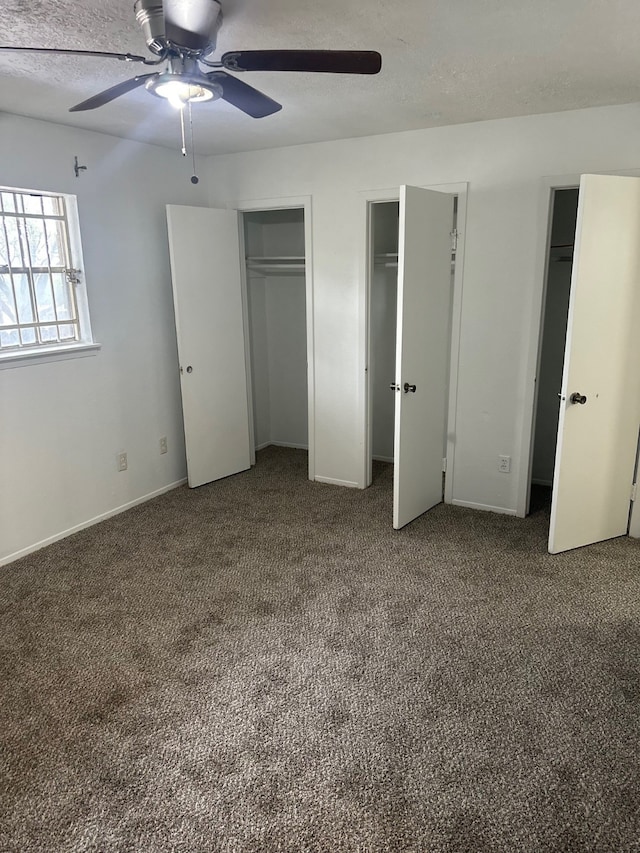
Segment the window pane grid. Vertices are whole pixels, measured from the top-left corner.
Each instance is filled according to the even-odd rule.
[[[79,321],[75,291],[68,277],[71,257],[64,197],[4,190],[0,194],[0,334],[0,351],[31,348],[80,341]]]
[[[19,244],[23,267],[27,269],[27,279],[29,283],[28,291],[31,303],[31,307],[33,316],[39,319],[39,310],[35,293],[31,271],[31,261],[29,245],[27,237],[27,232],[25,220],[16,219]],[[21,330],[20,339],[22,345],[31,341],[31,335],[24,335]],[[27,253],[25,256],[25,246],[26,245]],[[23,201],[21,197],[20,200],[23,207]]]
[[[14,275],[10,265],[9,239],[6,218],[2,217],[3,232],[5,240],[6,258],[9,265],[7,269],[9,276],[8,282],[3,275],[3,281],[5,285],[0,292],[0,329],[7,322],[9,322],[11,315],[8,313],[13,305],[13,316],[17,321],[18,315],[18,307]],[[5,342],[9,345],[12,341],[17,340],[17,336],[9,335],[0,335],[0,350]],[[0,195],[0,212],[3,212],[5,203],[4,194]],[[8,294],[6,291],[6,284],[8,284]]]
[[[3,210],[3,215],[7,218],[32,219],[41,220],[45,218],[48,220],[65,222],[66,218],[64,214],[49,214],[51,213],[41,214],[27,213]],[[2,200],[0,198],[0,205]],[[0,194],[0,195],[7,195],[5,194]]]

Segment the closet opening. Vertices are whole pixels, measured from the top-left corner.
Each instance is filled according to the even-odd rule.
[[[560,394],[562,383],[576,226],[578,202],[578,188],[554,189],[551,210],[551,222],[549,232],[541,330],[539,347],[531,465],[529,513],[550,507],[555,463],[560,407]]]
[[[395,399],[390,387],[395,375],[397,308],[398,241],[399,201],[371,203],[370,214],[370,225],[371,253],[373,257],[370,275],[370,315],[369,319],[370,353],[369,362],[371,439],[370,444],[372,461],[393,463],[394,449],[394,411]]]
[[[309,452],[309,401],[307,321],[307,280],[305,270],[305,225],[304,208],[292,208],[246,211],[240,214],[245,258],[246,309],[245,324],[247,345],[248,393],[252,463],[256,462],[256,452],[271,446],[294,448]],[[311,476],[311,458],[309,453],[309,468]]]
[[[390,386],[395,382],[398,305],[399,200],[369,202],[368,352],[368,422],[369,426],[368,483],[372,482],[374,474],[374,463],[394,464],[395,410],[395,396]],[[451,279],[448,316],[447,353],[451,346],[455,267],[457,243],[458,196],[453,194],[453,218],[451,224]],[[443,496],[445,477],[445,461],[447,454],[447,428],[443,423],[442,447],[443,469]],[[451,364],[447,356],[446,372],[446,387],[449,388]]]

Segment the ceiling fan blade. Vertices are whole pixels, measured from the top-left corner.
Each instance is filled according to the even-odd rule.
[[[104,58],[113,58],[130,62],[141,62],[145,64],[156,64],[156,62],[137,55],[129,54],[95,51],[64,49],[40,48],[28,47],[0,46],[0,51],[11,51],[32,52],[48,54],[90,56]]]
[[[221,20],[221,8],[218,0],[164,0],[163,4],[166,39],[189,50],[198,51],[203,50],[214,42],[216,29]]]
[[[102,106],[144,84],[148,79],[160,76],[159,73],[140,75],[111,87],[74,106],[69,110],[70,112],[91,110]]]
[[[377,74],[381,68],[381,55],[374,51],[292,50],[250,50],[225,53],[221,59],[222,66],[233,71],[292,71],[363,74]]]
[[[222,98],[245,113],[254,118],[262,118],[277,112],[282,109],[282,105],[262,93],[253,87],[221,70],[206,74],[207,78],[219,84],[222,89]]]

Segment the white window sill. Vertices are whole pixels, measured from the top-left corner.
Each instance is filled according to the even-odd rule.
[[[102,345],[98,343],[82,343],[65,346],[43,347],[34,350],[5,353],[0,354],[0,369],[16,368],[31,365],[96,355]]]

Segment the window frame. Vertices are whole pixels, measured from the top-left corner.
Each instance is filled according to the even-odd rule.
[[[70,342],[60,341],[8,348],[0,351],[0,370],[7,367],[17,367],[38,362],[54,361],[96,354],[101,345],[94,340],[91,325],[85,276],[77,201],[77,196],[67,193],[28,189],[19,187],[0,186],[0,192],[4,192],[60,199],[64,214],[62,218],[67,234],[70,268],[78,271],[77,281],[71,284],[74,290],[74,295],[77,319],[78,338]],[[3,215],[0,211],[0,221]],[[45,213],[43,219],[47,218]]]

